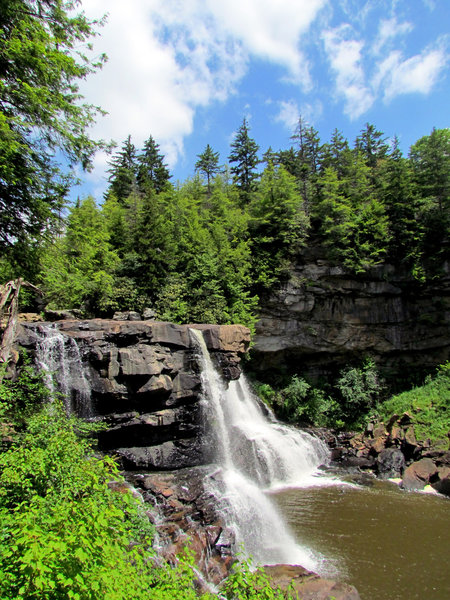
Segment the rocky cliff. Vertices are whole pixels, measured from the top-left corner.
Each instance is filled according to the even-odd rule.
[[[236,379],[240,373],[240,356],[249,348],[250,330],[240,325],[183,325],[146,321],[93,320],[63,320],[53,324],[39,323],[23,323],[18,334],[17,342],[35,354],[41,353],[51,371],[51,355],[57,353],[56,361],[60,383],[70,392],[69,407],[84,416],[105,421],[109,428],[99,435],[100,449],[114,452],[121,456],[125,469],[174,469],[203,464],[208,450],[202,446],[201,383],[195,344],[189,333],[190,326],[202,330],[208,348],[226,380]],[[83,399],[84,387],[88,381],[89,390]]]
[[[448,359],[450,343],[450,287],[449,264],[444,265],[444,273],[441,278],[423,285],[411,280],[410,276],[389,265],[382,265],[362,275],[356,276],[324,259],[315,248],[304,252],[286,284],[264,302],[256,329],[253,351],[255,368],[263,371],[271,367],[287,366],[290,370],[319,375],[368,355],[372,356],[387,373],[396,374],[409,367],[432,367]]]

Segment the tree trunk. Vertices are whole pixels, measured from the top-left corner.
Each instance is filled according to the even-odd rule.
[[[31,288],[39,294],[42,295],[41,291],[33,285],[20,278],[16,280],[12,281],[0,286],[0,330],[3,329],[1,333],[0,348],[0,384],[2,383],[11,354],[11,350],[15,339],[18,317],[18,309],[19,293],[22,286],[26,286]]]

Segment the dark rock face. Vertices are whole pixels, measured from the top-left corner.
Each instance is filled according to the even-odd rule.
[[[450,325],[448,317],[450,306],[450,287],[449,266],[445,264],[445,275],[437,282],[422,286],[391,266],[382,265],[361,276],[356,276],[322,259],[315,248],[305,251],[287,283],[263,305],[254,340],[255,369],[263,370],[284,364],[294,370],[301,366],[303,371],[318,375],[368,354],[372,355],[387,373],[395,374],[408,366],[433,367],[447,359],[449,354]]]
[[[99,435],[100,449],[118,454],[122,459],[124,468],[153,470],[176,469],[203,464],[201,412],[200,408],[201,384],[195,345],[189,333],[190,327],[202,330],[208,348],[226,380],[236,379],[240,373],[240,355],[247,350],[250,340],[250,331],[241,325],[176,325],[169,323],[128,319],[124,321],[95,319],[91,320],[62,320],[57,323],[58,332],[76,341],[83,363],[80,367],[91,387],[90,409],[89,414],[106,422],[110,427]],[[17,339],[18,344],[34,352],[47,324],[22,323]]]

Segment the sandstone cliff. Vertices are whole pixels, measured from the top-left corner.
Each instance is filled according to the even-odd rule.
[[[304,252],[289,280],[280,290],[264,302],[256,328],[253,351],[255,369],[264,371],[271,367],[287,366],[289,370],[307,372],[318,375],[367,355],[373,356],[383,369],[390,374],[400,373],[406,368],[432,367],[448,359],[450,344],[450,284],[449,267],[447,263],[442,278],[424,285],[411,280],[410,276],[389,265],[382,265],[356,277],[339,266],[334,266],[323,258],[316,248]]]
[[[125,469],[172,469],[204,464],[206,450],[202,445],[201,384],[195,345],[189,334],[190,327],[202,330],[208,348],[226,381],[240,377],[240,356],[249,348],[250,330],[240,325],[184,325],[147,321],[121,321],[93,319],[89,320],[62,320],[52,325],[43,323],[23,323],[16,341],[36,355],[47,339],[47,346],[43,349],[44,359],[49,361],[51,353],[58,352],[59,377],[72,380],[60,382],[68,389],[70,408],[79,414],[105,421],[110,427],[99,435],[100,449],[113,452],[121,456]],[[87,398],[83,399],[83,382],[90,382]],[[59,344],[48,345],[53,337],[59,336]],[[75,340],[77,353],[72,352]]]

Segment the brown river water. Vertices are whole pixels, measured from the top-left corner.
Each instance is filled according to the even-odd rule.
[[[298,542],[324,556],[321,573],[355,585],[359,592],[362,600],[450,600],[450,499],[434,495],[401,491],[395,483],[368,480],[366,485],[344,485],[281,490],[271,495],[288,522]]]

